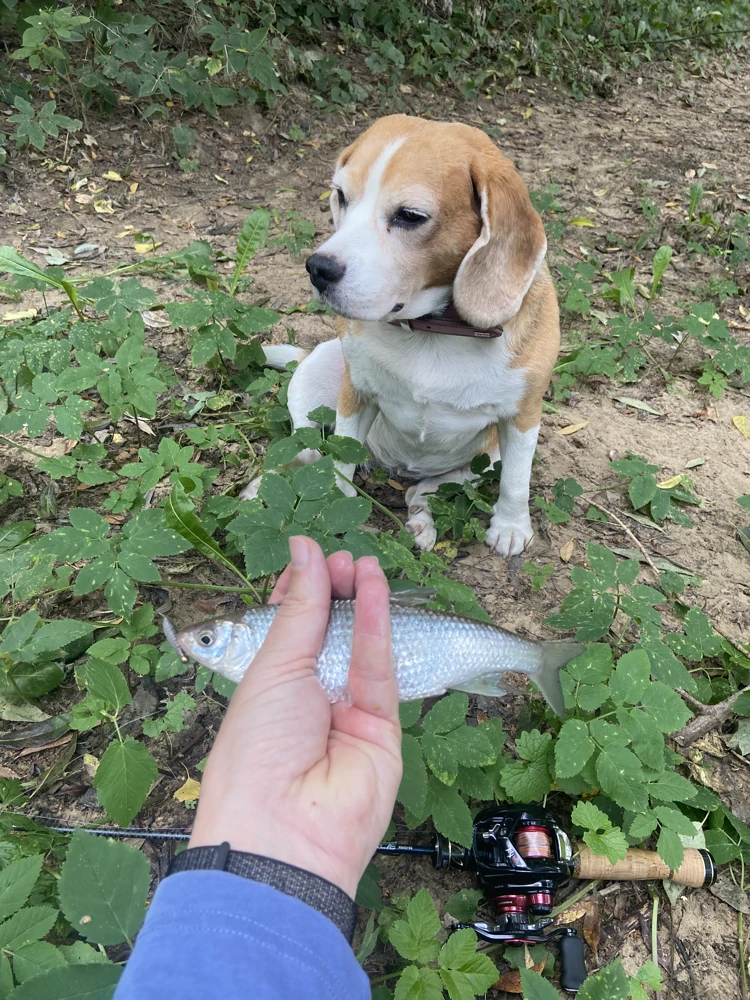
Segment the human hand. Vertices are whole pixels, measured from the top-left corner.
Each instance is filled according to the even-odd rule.
[[[353,898],[360,879],[389,823],[402,773],[401,746],[397,688],[392,672],[389,587],[375,557],[363,557],[354,563],[349,552],[337,552],[326,560],[318,544],[307,537],[290,538],[291,562],[280,577],[269,601],[281,605],[263,646],[236,689],[206,766],[190,848],[229,842],[232,849],[266,856],[308,870],[334,883]],[[330,704],[313,670],[327,627],[331,598],[355,598],[355,620],[349,683],[351,703]]]

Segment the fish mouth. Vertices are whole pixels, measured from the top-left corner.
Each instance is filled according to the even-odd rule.
[[[174,627],[167,617],[163,615],[163,632],[167,640],[177,653],[182,663],[187,664],[190,660],[180,645]]]

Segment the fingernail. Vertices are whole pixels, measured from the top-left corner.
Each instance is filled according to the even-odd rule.
[[[294,536],[289,539],[289,545],[292,567],[296,570],[304,569],[308,563],[309,553],[307,542],[304,536]]]

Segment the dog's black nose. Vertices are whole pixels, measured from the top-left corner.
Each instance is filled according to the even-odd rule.
[[[340,281],[346,271],[346,266],[334,257],[319,253],[315,253],[306,260],[306,269],[309,273],[311,282],[319,292],[323,292],[330,286]]]

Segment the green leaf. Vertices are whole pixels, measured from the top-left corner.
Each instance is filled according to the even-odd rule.
[[[629,736],[633,750],[644,765],[655,771],[660,771],[664,769],[664,753],[665,741],[661,731],[648,714],[638,707],[629,711],[625,709],[618,709],[617,715],[618,721],[624,732]]]
[[[609,688],[612,699],[616,705],[626,704],[633,705],[638,703],[650,680],[651,663],[648,654],[643,650],[634,650],[621,656],[609,681]]]
[[[220,563],[237,575],[237,569],[231,561],[226,558],[216,542],[204,528],[196,514],[194,505],[188,497],[182,484],[178,482],[174,486],[169,496],[165,502],[165,521],[168,527],[174,530],[199,552],[211,559]]]
[[[34,633],[29,643],[24,648],[24,658],[35,657],[44,652],[58,651],[63,647],[76,640],[88,635],[94,630],[94,626],[85,622],[81,622],[70,619],[50,621]]]
[[[489,956],[476,953],[476,933],[470,929],[461,929],[451,935],[438,956],[439,972],[443,984],[452,1000],[472,1000],[477,995],[484,994],[497,981],[498,972]]]
[[[131,737],[127,737],[122,744],[118,741],[113,742],[102,757],[94,778],[94,783],[101,805],[118,825],[127,826],[139,811],[158,772],[156,764],[146,747]]]
[[[37,941],[45,936],[52,927],[57,919],[58,911],[50,906],[30,906],[20,910],[0,925],[0,949],[13,953],[18,948],[27,943]]]
[[[243,271],[253,256],[266,242],[270,218],[269,212],[264,209],[257,209],[250,214],[245,221],[238,237],[235,261],[235,269],[229,291],[229,295],[234,295]]]
[[[86,965],[71,965],[64,968],[57,968],[31,980],[13,991],[13,1000],[112,1000],[114,989],[122,973],[122,967],[114,964],[90,964]]]
[[[419,741],[408,733],[402,733],[402,746],[403,774],[398,792],[397,799],[413,813],[419,815],[423,812],[427,793],[427,774]]]
[[[477,889],[463,888],[452,895],[445,903],[444,908],[453,918],[459,922],[469,922],[473,920],[480,901],[483,897],[482,891]]]
[[[372,501],[363,497],[343,497],[332,502],[315,520],[315,529],[330,534],[341,534],[358,527],[369,518],[372,511]]]
[[[150,583],[158,583],[160,579],[160,573],[156,565],[151,559],[146,556],[131,552],[121,550],[118,560],[119,565],[123,572],[133,579],[139,582]]]
[[[399,716],[401,727],[407,729],[415,725],[421,717],[423,700],[399,703]]]
[[[588,543],[586,547],[586,557],[591,568],[597,575],[604,586],[608,588],[616,586],[617,578],[617,559],[614,553],[605,546],[595,543]]]
[[[398,980],[395,991],[394,1000],[443,1000],[443,990],[440,978],[436,972],[429,968],[410,965],[405,968]]]
[[[8,671],[9,676],[22,696],[27,699],[39,698],[60,686],[65,677],[65,673],[59,664],[53,662],[31,663],[15,663]]]
[[[120,842],[76,831],[71,840],[66,859],[62,866],[59,893],[62,909],[67,919],[79,934],[98,944],[111,945],[132,941],[144,920],[146,899],[150,882],[150,868],[147,858],[140,852]]]
[[[629,994],[629,983],[619,958],[593,976],[588,977],[577,994],[577,1000],[628,1000]]]
[[[646,648],[651,662],[651,672],[654,677],[673,689],[679,687],[693,694],[697,691],[696,682],[682,663],[667,645],[659,640],[642,636],[642,648]]]
[[[654,681],[648,687],[641,697],[641,703],[644,709],[663,733],[671,733],[677,731],[693,717],[693,713],[686,706],[680,695],[659,681]]]
[[[657,820],[653,812],[637,815],[630,825],[628,833],[631,837],[639,841],[643,841],[653,833],[657,826]]]
[[[423,726],[426,732],[440,734],[449,732],[464,724],[468,711],[469,699],[467,695],[462,693],[453,693],[440,699],[426,715],[423,721]]]
[[[565,668],[566,672],[578,682],[588,684],[607,681],[612,671],[613,665],[612,651],[609,644],[599,643],[589,643],[585,651],[568,663]]]
[[[343,463],[360,464],[368,461],[370,456],[366,447],[355,439],[334,434],[325,438],[325,447],[327,451],[336,460]]]
[[[455,788],[444,784],[431,777],[429,784],[428,804],[432,815],[434,825],[437,831],[452,841],[467,847],[471,846],[473,827],[470,810]]]
[[[18,983],[20,984],[58,967],[66,965],[65,959],[58,948],[50,943],[43,941],[38,941],[22,946],[16,950],[13,959],[13,972]]]
[[[25,904],[39,876],[44,859],[44,855],[32,855],[28,857],[14,861],[6,865],[0,872],[0,921],[12,915]]]
[[[648,802],[641,765],[635,754],[616,743],[610,743],[603,749],[596,762],[596,773],[603,792],[623,808],[636,813],[645,812],[648,807]]]
[[[287,480],[280,474],[268,472],[261,479],[258,496],[269,508],[282,513],[285,517],[291,514],[297,502],[297,495]]]
[[[605,855],[610,863],[614,864],[618,861],[625,859],[628,848],[628,842],[622,831],[616,828],[609,828],[602,832],[586,831],[583,836],[584,841],[596,855]]]
[[[628,493],[634,509],[637,510],[644,506],[652,500],[657,491],[657,486],[655,477],[649,474],[634,477],[631,481],[628,487]]]
[[[423,735],[421,744],[424,758],[434,775],[443,783],[451,786],[455,781],[458,771],[458,764],[455,753],[444,737],[434,735],[428,732]]]
[[[74,590],[74,596],[82,596],[100,588],[109,580],[115,569],[115,559],[114,554],[111,550],[106,552],[82,568],[77,575]]]
[[[85,677],[86,685],[90,694],[110,708],[118,711],[131,703],[132,699],[125,677],[116,665],[99,659],[91,659],[86,663]]]
[[[568,720],[562,726],[555,745],[555,759],[556,775],[563,778],[578,775],[595,750],[596,746],[590,737],[587,724],[579,720]]]
[[[648,790],[651,797],[661,801],[671,801],[688,802],[696,796],[697,788],[685,777],[675,772],[668,771],[653,782],[648,785]]]
[[[135,603],[137,594],[135,587],[127,575],[120,568],[114,568],[104,588],[104,594],[108,604],[113,613],[124,616],[128,618]]]
[[[518,761],[511,761],[504,766],[499,777],[509,797],[516,802],[525,802],[540,801],[552,789],[552,769],[554,756],[551,733],[542,734],[537,730],[521,733],[516,746],[517,751],[522,759]]]
[[[407,907],[405,920],[396,921],[389,930],[389,941],[404,959],[424,963],[432,961],[437,957],[440,947],[436,937],[441,929],[440,919],[434,904],[427,889],[422,888],[410,901]]]
[[[10,653],[19,650],[26,644],[41,620],[37,610],[30,610],[6,628],[2,635],[2,641],[0,641],[0,653]]]
[[[467,768],[476,768],[486,766],[495,762],[497,755],[489,738],[477,727],[462,726],[445,735],[445,739],[448,745],[453,752],[459,764]]]
[[[653,259],[653,276],[651,293],[652,297],[655,293],[662,278],[670,262],[672,255],[672,248],[669,246],[662,246],[656,252]]]
[[[523,1000],[560,1000],[560,995],[551,984],[548,980],[544,979],[540,974],[531,969],[521,968],[520,973],[521,983],[523,991]]]
[[[674,831],[663,826],[660,831],[657,843],[657,852],[664,862],[674,871],[678,870],[682,863],[684,856],[684,848],[678,834]],[[696,832],[692,829],[692,836]]]
[[[662,825],[667,828],[682,836],[691,837],[695,836],[695,828],[690,819],[678,810],[667,806],[656,805],[653,810]]]

